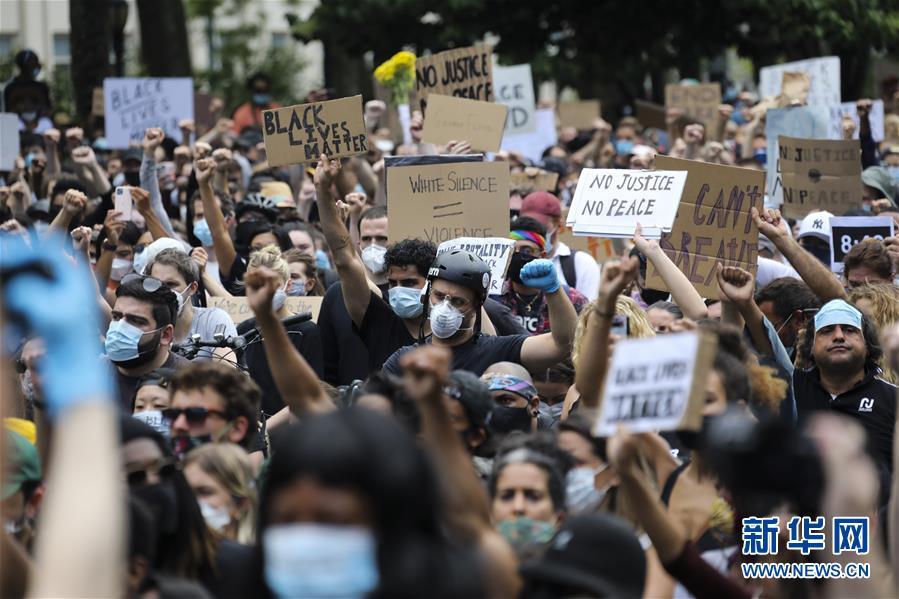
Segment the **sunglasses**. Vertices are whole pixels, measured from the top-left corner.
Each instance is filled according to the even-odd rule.
[[[182,413],[189,424],[196,425],[202,425],[210,415],[218,417],[227,420],[227,413],[217,410],[212,410],[202,407],[191,407],[187,408],[167,408],[161,411],[164,418],[173,424]]]
[[[154,277],[134,273],[130,273],[121,279],[120,285],[129,284],[136,281],[140,281],[145,291],[149,293],[153,293],[166,286],[162,281]]]
[[[168,480],[172,478],[179,468],[178,463],[172,458],[164,458],[144,468],[129,470],[126,474],[127,483],[131,487],[139,487],[147,484],[150,474],[156,474],[162,479]]]

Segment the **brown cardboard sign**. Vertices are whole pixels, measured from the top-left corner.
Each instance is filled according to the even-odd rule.
[[[567,209],[563,209],[558,234],[559,241],[566,244],[573,251],[578,250],[588,253],[600,264],[617,258],[621,255],[625,248],[624,240],[590,236],[575,236],[571,228],[566,225],[567,215]]]
[[[92,103],[91,114],[96,117],[103,117],[105,114],[105,107],[104,92],[102,87],[94,87],[92,93]]]
[[[783,190],[783,202],[781,210],[785,217],[802,218],[810,212],[818,210],[827,210],[838,216],[851,209],[862,207],[860,144],[859,140],[833,140],[807,139],[778,136],[779,160]]]
[[[599,100],[583,100],[579,101],[575,101],[559,102],[558,107],[559,120],[561,127],[573,127],[580,130],[587,130],[592,129],[596,120],[601,117],[601,105]]]
[[[210,111],[211,103],[214,97],[211,93],[203,92],[194,92],[194,120],[198,131],[207,131],[215,126],[214,114]]]
[[[546,191],[551,193],[555,193],[559,174],[534,167],[527,167],[522,171],[510,173],[510,188],[517,191],[523,196],[535,191]]]
[[[255,316],[245,297],[235,296],[233,297],[209,297],[209,306],[219,308],[226,311],[236,325]],[[287,309],[293,314],[308,312],[312,314],[312,321],[316,323],[320,311],[323,298],[314,296],[306,296],[302,297],[288,297],[285,302]]]
[[[455,49],[417,58],[415,63],[416,83],[410,98],[410,106],[414,110],[419,110],[426,114],[428,94],[433,93],[490,102],[494,101],[494,94],[492,77],[493,59],[493,48],[488,44],[477,44],[473,46]]]
[[[754,273],[757,269],[758,230],[750,215],[752,206],[762,211],[765,174],[763,171],[657,156],[655,166],[659,170],[688,170],[687,179],[671,232],[662,236],[660,246],[686,276],[704,298],[719,299],[719,292],[715,275],[717,262],[730,266],[738,266]],[[663,290],[667,288],[651,263],[647,272],[646,288]]]
[[[688,85],[668,84],[665,88],[665,102],[666,108],[679,108],[683,110],[685,115],[701,121],[705,126],[707,138],[712,139],[716,138],[719,118],[718,109],[721,103],[721,88],[719,83],[706,83],[695,85]]]
[[[363,119],[362,96],[358,95],[339,99],[292,106],[263,111],[263,131],[268,165],[272,167],[318,161],[322,153],[332,157],[348,157],[366,153],[368,149],[367,134]]]
[[[637,119],[643,127],[650,128],[654,128],[662,130],[667,130],[665,106],[636,98],[635,103]]]
[[[509,179],[508,164],[503,162],[469,162],[395,167],[387,168],[387,195],[390,214],[388,236],[391,243],[414,238],[430,241],[436,244],[460,237],[509,237]]]
[[[712,334],[701,330],[639,339],[624,339],[616,343],[603,386],[601,409],[592,430],[597,437],[612,436],[619,425],[625,425],[633,433],[678,430],[701,430],[708,370],[712,367],[717,349],[717,338]]]
[[[502,141],[508,109],[507,105],[455,97],[433,93],[429,95],[427,116],[425,119],[422,138],[424,142],[444,145],[451,141],[467,141],[473,150],[482,151],[498,152]]]

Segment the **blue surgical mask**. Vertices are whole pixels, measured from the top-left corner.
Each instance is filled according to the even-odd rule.
[[[204,219],[200,219],[195,222],[193,228],[193,233],[205,248],[213,245],[213,240],[210,228],[206,220]]]
[[[284,289],[280,288],[275,292],[272,301],[272,307],[274,312],[280,311],[284,304],[287,298],[287,295]]]
[[[315,255],[316,267],[319,269],[327,270],[331,269],[331,264],[329,259],[327,255],[324,251],[319,249],[320,250],[316,250]]]
[[[379,582],[375,537],[370,530],[360,527],[301,523],[271,526],[263,534],[263,545],[266,583],[278,598],[360,598],[368,595],[375,590]]]
[[[606,468],[605,467],[595,470],[589,467],[579,467],[570,469],[566,476],[566,507],[571,515],[593,511],[604,499],[606,491],[597,490],[595,486],[595,477]]]
[[[626,155],[630,154],[633,149],[634,144],[632,140],[626,140],[622,139],[620,140],[616,140],[615,145],[616,153],[619,155]]]
[[[893,180],[896,185],[899,185],[899,165],[894,166],[887,166],[886,168]]]
[[[422,289],[397,286],[390,289],[388,293],[389,301],[391,307],[397,316],[404,319],[408,319],[417,317],[423,312],[423,305],[421,299],[422,293]]]
[[[105,340],[105,351],[108,358],[114,362],[126,362],[134,359],[140,357],[141,353],[139,349],[139,344],[145,332],[121,318],[120,320],[111,322],[108,328]],[[153,331],[147,331],[151,333],[161,329],[156,329]]]
[[[292,297],[299,297],[307,295],[305,281],[295,280],[297,281],[291,281],[286,292],[287,296]]]
[[[252,96],[252,100],[254,104],[261,106],[269,104],[271,100],[271,95],[266,93],[254,93]]]
[[[756,162],[762,166],[766,166],[767,162],[767,151],[764,149],[757,149],[753,154],[753,158]]]

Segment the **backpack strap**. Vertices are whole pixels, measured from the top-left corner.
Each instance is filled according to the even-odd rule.
[[[576,251],[573,253],[559,257],[561,269],[566,280],[567,285],[572,288],[576,288],[577,277],[576,275],[575,262],[574,258]]]

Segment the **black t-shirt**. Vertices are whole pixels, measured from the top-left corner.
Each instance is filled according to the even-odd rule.
[[[369,361],[368,351],[364,343],[355,331],[352,320],[347,312],[342,294],[342,287],[339,282],[328,288],[323,299],[318,319],[324,362],[324,380],[334,386],[350,384],[354,380],[361,380],[367,378]]]
[[[397,316],[393,309],[374,292],[370,292],[370,301],[362,322],[358,328],[353,325],[368,350],[368,372],[374,372],[380,369],[388,358],[399,348],[415,343],[417,339],[410,334],[404,323],[404,320]]]
[[[494,336],[477,334],[468,341],[458,346],[452,347],[453,357],[452,369],[457,370],[466,370],[478,376],[482,375],[490,365],[503,360],[521,364],[521,350],[523,343],[530,337],[526,335]],[[401,371],[399,361],[402,355],[416,348],[420,344],[414,344],[402,347],[392,354],[384,365],[383,371],[389,374],[400,375]],[[432,338],[428,337],[424,343],[430,343]]]
[[[527,334],[527,330],[522,325],[518,319],[507,306],[492,298],[488,298],[484,304],[484,308],[490,320],[494,327],[497,336],[522,335]]]
[[[136,391],[138,382],[144,375],[133,377],[122,373],[109,359],[104,356],[102,360],[106,361],[115,372],[119,396],[120,406],[124,413],[129,414],[133,413],[133,401]],[[168,368],[178,370],[190,365],[191,362],[185,358],[170,351],[169,356],[166,360],[159,368]]]
[[[200,581],[210,592],[214,596],[220,599],[227,598],[239,598],[257,596],[260,590],[252,587],[253,582],[256,578],[254,571],[256,564],[256,548],[251,545],[245,545],[226,539],[222,539],[217,543],[216,550],[215,563],[217,571],[215,577],[207,577]]]
[[[243,279],[246,272],[248,261],[238,254],[235,258],[228,273],[219,272],[222,285],[230,293],[235,296],[245,296],[245,288],[243,284]]]
[[[244,348],[243,356],[251,377],[259,386],[263,393],[262,408],[266,414],[272,415],[284,407],[283,399],[278,391],[269,367],[261,337],[259,342],[251,343]],[[306,321],[286,327],[289,338],[294,346],[321,379],[323,372],[323,361],[321,339],[318,326],[314,322]],[[257,325],[254,317],[241,323],[238,327],[238,334],[245,334]]]
[[[793,387],[798,413],[801,419],[818,410],[833,410],[855,419],[865,428],[872,454],[881,472],[881,481],[885,479],[888,485],[893,469],[893,439],[896,417],[897,387],[876,377],[873,372],[868,372],[860,383],[848,391],[834,398],[820,385],[820,376],[817,366],[807,370],[795,370],[793,374]]]

